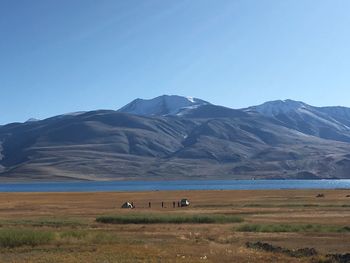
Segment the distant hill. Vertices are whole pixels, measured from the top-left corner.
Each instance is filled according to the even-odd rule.
[[[285,179],[350,178],[350,109],[342,107],[314,107],[301,102],[288,100],[268,102],[261,105],[239,110],[215,105],[199,99],[176,96],[163,96],[148,100],[137,99],[118,110],[101,110],[60,115],[48,119],[9,124],[0,126],[0,180],[118,180],[135,179],[150,180],[197,179]]]

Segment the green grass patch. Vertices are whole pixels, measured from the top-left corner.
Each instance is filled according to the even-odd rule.
[[[52,231],[29,229],[5,228],[7,229],[0,229],[0,248],[15,248],[25,246],[33,247],[45,245],[68,246],[72,244],[76,245],[99,244],[111,244],[123,242],[116,234],[115,232],[106,231],[90,230],[81,230],[57,231]]]
[[[335,232],[339,233],[344,232],[350,232],[350,227],[346,226],[345,227],[339,226],[334,226],[314,224],[245,224],[235,228],[236,231],[245,232],[264,232],[268,233],[277,232]]]
[[[70,230],[72,231],[66,231],[59,233],[59,237],[62,239],[72,239],[81,240],[86,239],[87,235],[88,237],[88,232],[86,231],[80,230],[76,231]]]
[[[96,221],[100,223],[117,224],[167,224],[165,223],[174,224],[182,224],[186,223],[201,224],[224,223],[236,223],[243,222],[243,218],[237,216],[231,215],[217,215],[213,214],[205,215],[165,215],[147,214],[149,215],[141,214],[134,214],[130,215],[121,215],[103,216],[96,218]]]
[[[32,246],[32,247],[36,246],[50,243],[54,238],[54,234],[51,232],[45,231],[38,231],[26,229],[1,229],[0,232],[0,247],[7,248],[13,248],[23,246]]]

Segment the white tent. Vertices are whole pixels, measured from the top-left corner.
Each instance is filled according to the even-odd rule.
[[[190,204],[189,200],[187,199],[182,199],[180,203],[181,205],[181,207],[189,206]]]
[[[120,207],[123,208],[133,208],[133,205],[131,203],[127,202],[126,202]]]

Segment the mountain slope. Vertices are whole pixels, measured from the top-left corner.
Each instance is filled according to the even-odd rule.
[[[326,139],[348,142],[350,142],[350,118],[350,109],[335,107],[314,107],[301,102],[289,100],[277,101],[268,102],[258,106],[254,106],[244,110],[247,112],[257,112],[263,115],[274,119],[283,125],[288,128],[294,129],[306,134],[315,136]]]
[[[204,179],[297,178],[349,178],[350,154],[349,131],[347,127],[349,112],[347,108],[331,107],[321,108],[313,107],[302,102],[286,101],[272,102],[242,110],[237,110],[215,105],[197,99],[181,104],[188,98],[163,96],[146,103],[139,103],[134,107],[128,106],[119,111],[103,110],[60,115],[48,119],[31,122],[9,124],[0,127],[0,180],[75,180],[174,179]],[[124,113],[134,108],[143,114]]]

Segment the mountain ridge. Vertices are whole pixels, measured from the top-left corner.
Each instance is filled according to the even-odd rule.
[[[59,115],[46,119],[23,123],[14,123],[0,126],[0,180],[141,180],[198,179],[277,179],[350,178],[350,130],[348,126],[350,119],[350,109],[345,107],[316,107],[300,102],[290,100],[269,102],[244,109],[233,109],[213,104],[199,99],[177,96],[162,96],[147,101],[144,113],[138,102],[136,107],[131,107],[132,102],[118,110],[100,110]],[[139,114],[129,113],[136,108]]]

